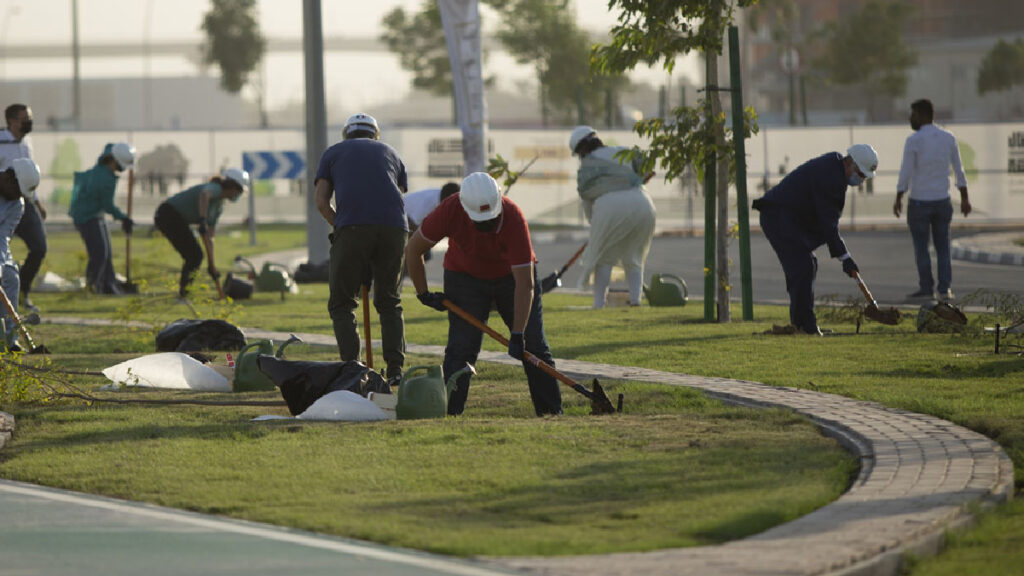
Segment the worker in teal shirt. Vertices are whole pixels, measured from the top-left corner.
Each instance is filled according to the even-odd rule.
[[[154,217],[155,227],[165,235],[184,260],[179,282],[179,296],[184,297],[203,259],[203,251],[192,232],[191,225],[195,224],[206,248],[209,274],[216,280],[220,277],[215,263],[213,238],[215,228],[223,210],[224,200],[235,201],[249,188],[250,178],[248,172],[237,168],[228,168],[220,175],[214,177],[208,182],[191,187],[169,198],[159,206]]]
[[[120,173],[133,167],[135,159],[135,149],[125,142],[107,143],[95,166],[88,170],[75,173],[71,199],[68,213],[86,246],[88,261],[86,269],[87,287],[97,294],[121,294],[125,291],[115,277],[112,261],[110,235],[105,215],[109,214],[121,222],[122,228],[126,234],[131,234],[134,222],[114,204],[114,196]]]

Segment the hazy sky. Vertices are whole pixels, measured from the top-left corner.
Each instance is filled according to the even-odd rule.
[[[209,0],[78,0],[80,40],[82,44],[120,41],[142,45],[147,41],[201,41],[200,21],[209,6]],[[396,58],[385,53],[376,54],[362,53],[357,57],[330,53],[325,59],[325,82],[328,90],[344,91],[348,106],[359,107],[383,99],[395,99],[408,91],[409,75],[398,67]],[[71,43],[71,0],[0,0],[0,53],[9,45]],[[416,11],[426,0],[321,0],[324,36],[378,36],[382,15],[397,6]],[[152,58],[147,64],[141,56],[134,58],[100,59],[83,60],[80,69],[83,77],[139,76],[149,73],[154,76],[192,75],[196,67],[181,58]],[[272,107],[303,100],[303,66],[301,54],[278,54],[266,58],[268,103]],[[258,0],[262,27],[266,36],[274,38],[298,38],[302,32],[302,0]],[[0,79],[70,76],[70,61],[25,60],[17,61],[4,58],[0,71]],[[615,23],[615,16],[607,10],[607,0],[574,0],[580,26],[594,30],[607,30]],[[492,54],[488,68],[500,67],[499,86],[508,88],[532,79],[532,70]],[[639,72],[634,79],[659,82],[668,77],[662,70]],[[682,64],[675,74],[685,73],[688,67]],[[372,82],[352,80],[372,78]]]

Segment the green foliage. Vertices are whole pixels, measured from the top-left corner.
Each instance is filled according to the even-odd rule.
[[[609,9],[618,8],[622,10],[621,22],[612,28],[612,41],[607,45],[595,46],[592,52],[592,66],[601,72],[610,73],[629,70],[641,63],[651,66],[661,64],[669,73],[674,69],[675,56],[693,51],[722,53],[722,40],[726,27],[732,20],[734,5],[720,0],[609,0]],[[744,7],[754,4],[758,0],[738,0],[735,6]]]
[[[1016,85],[1024,84],[1024,40],[1018,38],[1012,43],[1000,39],[984,57],[982,61],[977,80],[977,87],[979,94],[983,95],[990,92],[997,92],[1009,90]]]
[[[210,12],[205,13],[201,27],[206,36],[206,41],[202,46],[203,61],[207,64],[217,64],[221,70],[221,87],[232,93],[238,93],[246,83],[250,74],[262,59],[266,46],[266,41],[261,32],[256,17],[256,0],[211,0]]]
[[[862,86],[869,98],[869,109],[875,93],[891,97],[902,96],[906,90],[908,79],[907,70],[917,62],[917,53],[904,42],[903,27],[915,9],[910,3],[882,0],[869,0],[858,10],[838,20],[826,22],[815,38],[824,44],[820,57],[813,62],[813,67],[825,82],[843,86],[854,85]]]
[[[545,112],[552,111],[561,122],[570,120],[576,115],[578,102],[581,98],[585,115],[596,115],[608,91],[617,91],[629,83],[622,74],[592,75],[589,68],[589,37],[577,24],[568,4],[563,0],[515,0],[511,2],[484,0],[484,4],[494,9],[501,20],[496,36],[517,61],[534,66],[541,89],[542,106]],[[382,22],[384,30],[381,36],[391,51],[398,54],[403,68],[414,73],[413,85],[437,95],[450,95],[452,83],[450,63],[437,2],[426,1],[418,12],[411,14],[399,7],[386,14]]]
[[[383,31],[381,37],[391,51],[399,55],[401,67],[413,73],[413,85],[436,95],[450,95],[452,91],[452,73],[439,9],[437,3],[431,0],[426,0],[418,13],[409,14],[400,6],[387,13],[382,20]]]
[[[593,48],[591,66],[602,72],[622,72],[642,63],[649,65],[660,64],[671,72],[677,55],[697,51],[719,54],[722,50],[722,38],[733,15],[733,4],[717,1],[680,0],[649,2],[630,0],[610,0],[609,7],[623,10],[622,21],[613,28],[611,43]],[[664,170],[666,182],[681,176],[691,165],[702,173],[706,161],[714,152],[720,159],[729,158],[733,177],[735,168],[732,150],[732,131],[726,128],[726,116],[722,113],[711,113],[719,94],[713,92],[711,97],[699,100],[696,107],[673,107],[668,118],[649,118],[635,124],[634,129],[640,136],[651,139],[647,152],[636,149],[624,155],[624,161],[640,156],[644,171],[652,171],[659,163]],[[744,112],[744,139],[757,132],[757,115],[749,106]],[[755,0],[741,0],[736,5],[743,7],[753,5]]]

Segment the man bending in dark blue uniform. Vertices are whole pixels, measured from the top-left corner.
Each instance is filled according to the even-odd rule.
[[[808,161],[787,175],[781,182],[752,204],[760,213],[760,225],[782,265],[790,298],[790,320],[792,325],[806,334],[821,335],[814,311],[814,294],[813,285],[818,267],[814,250],[827,243],[831,257],[841,259],[844,273],[852,277],[858,269],[839,232],[838,224],[844,208],[847,186],[859,186],[864,180],[875,177],[878,161],[877,153],[867,144],[855,144],[849,148],[845,157],[837,152],[831,152]]]

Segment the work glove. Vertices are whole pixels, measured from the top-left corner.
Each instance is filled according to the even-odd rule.
[[[203,236],[207,235],[208,230],[207,223],[205,220],[201,220],[198,225],[198,229],[199,233]]]
[[[430,291],[417,294],[417,297],[422,304],[442,312],[447,311],[447,309],[442,302],[448,297],[442,292],[428,292]]]
[[[121,226],[124,233],[131,236],[133,230],[134,224],[133,220],[130,218],[125,218],[121,220]]]
[[[842,262],[842,269],[848,276],[853,277],[855,272],[859,272],[859,269],[852,257],[846,257]]]
[[[210,274],[211,278],[215,280],[219,280],[221,276],[220,271],[216,267],[212,265],[208,267],[208,273]]]
[[[522,361],[524,357],[525,347],[525,338],[523,332],[512,332],[509,339],[508,355],[516,359]]]

